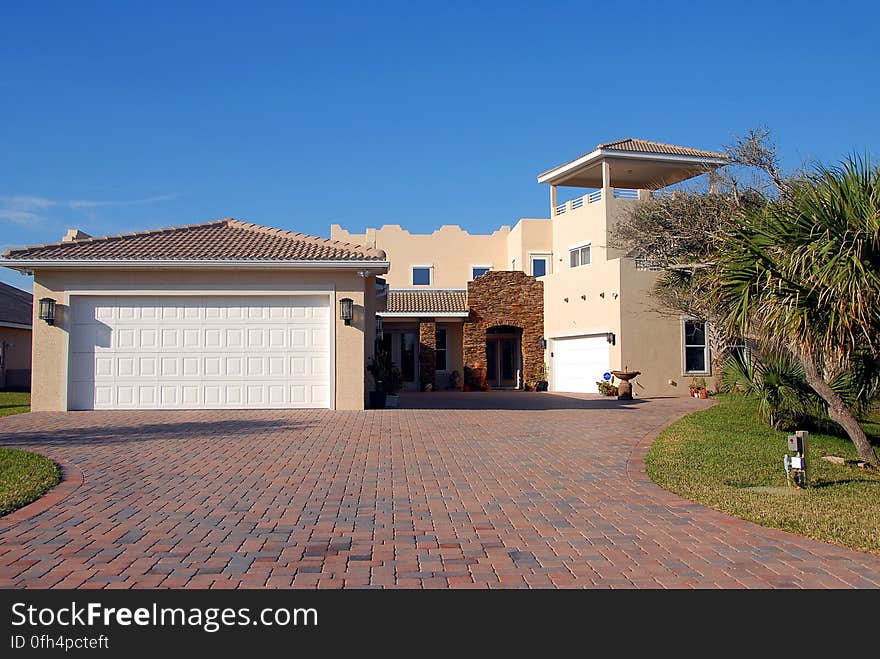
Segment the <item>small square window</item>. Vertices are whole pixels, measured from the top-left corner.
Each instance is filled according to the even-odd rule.
[[[472,267],[472,279],[475,279],[490,271],[489,267],[478,266],[480,267]]]
[[[535,277],[541,277],[547,275],[547,259],[544,257],[533,257],[532,260],[532,275]]]
[[[576,248],[570,249],[570,266],[572,268],[591,264],[591,245],[586,245]]]
[[[412,285],[424,285],[426,286],[431,284],[431,267],[412,267]]]

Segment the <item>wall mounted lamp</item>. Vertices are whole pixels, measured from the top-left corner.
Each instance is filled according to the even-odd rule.
[[[46,297],[39,300],[39,318],[44,321],[49,325],[54,325],[56,316],[56,300]]]
[[[346,326],[350,326],[353,315],[353,300],[350,298],[342,298],[340,301],[340,317]]]

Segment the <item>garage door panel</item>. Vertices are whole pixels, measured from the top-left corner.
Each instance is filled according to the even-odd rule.
[[[553,385],[554,391],[593,393],[598,391],[596,383],[610,367],[610,349],[605,335],[555,339],[552,346],[553,358],[552,369]]]
[[[71,409],[154,408],[326,407],[329,403],[329,315],[326,298],[315,296],[232,296],[216,298],[119,296],[102,298],[74,297],[71,302],[73,322],[70,335],[70,376],[69,405]]]

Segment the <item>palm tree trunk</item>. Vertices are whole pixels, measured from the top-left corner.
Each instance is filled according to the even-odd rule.
[[[880,462],[864,431],[849,408],[840,397],[823,378],[820,374],[812,355],[805,351],[802,355],[806,379],[811,388],[827,403],[830,418],[841,426],[854,444],[861,460],[875,467],[880,466]]]

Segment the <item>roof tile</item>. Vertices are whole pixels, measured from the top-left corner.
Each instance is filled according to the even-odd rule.
[[[213,222],[49,244],[31,247],[7,249],[2,256],[8,260],[54,260],[161,261],[165,260],[268,261],[307,261],[385,260],[385,252],[381,250],[248,223],[233,219],[224,219]]]
[[[443,313],[464,313],[468,311],[467,290],[432,289],[428,290],[389,290],[386,311],[397,313],[428,313],[432,312]]]

